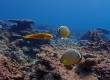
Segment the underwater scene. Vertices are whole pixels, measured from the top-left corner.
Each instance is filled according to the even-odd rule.
[[[110,1],[108,0],[1,0],[0,3],[0,59],[0,80],[110,80]]]

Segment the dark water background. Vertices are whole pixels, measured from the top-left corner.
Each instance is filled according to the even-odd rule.
[[[94,29],[99,27],[102,28],[109,30],[110,30],[110,0],[0,0],[0,19],[6,20],[9,19],[31,19],[35,21],[37,23],[35,24],[49,25],[51,26],[58,27],[62,25],[65,25],[72,29],[73,28],[82,29],[80,30],[87,29]]]

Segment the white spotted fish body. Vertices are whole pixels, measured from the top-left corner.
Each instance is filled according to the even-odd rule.
[[[58,34],[62,37],[66,38],[70,36],[70,31],[68,27],[66,26],[60,26],[60,27],[57,31]]]
[[[65,65],[69,65],[78,64],[82,59],[82,55],[75,49],[69,49],[65,51],[60,60],[60,62],[64,64]]]

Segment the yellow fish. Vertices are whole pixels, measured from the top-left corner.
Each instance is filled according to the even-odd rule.
[[[54,37],[50,34],[46,33],[39,33],[37,34],[32,34],[24,36],[24,38],[37,39],[50,39]]]
[[[67,50],[66,50],[60,59],[60,62],[64,64],[65,65],[72,65],[80,63],[82,59],[82,55],[75,49],[69,49]]]
[[[60,27],[57,31],[57,32],[61,37],[65,37],[65,38],[70,36],[70,31],[68,27],[66,26],[60,26]]]

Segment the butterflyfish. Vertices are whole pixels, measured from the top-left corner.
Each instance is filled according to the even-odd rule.
[[[69,48],[71,49],[67,49],[61,57],[60,60],[61,63],[65,65],[72,65],[80,63],[82,59],[82,56],[80,52],[79,52],[75,49]]]
[[[66,26],[59,26],[61,27],[57,29],[57,33],[62,37],[66,38],[70,36],[70,31],[68,27]]]
[[[37,34],[32,34],[24,36],[24,38],[37,39],[43,39],[41,40],[45,39],[43,40],[47,39],[50,39],[54,37],[50,34],[48,33],[39,33]]]

